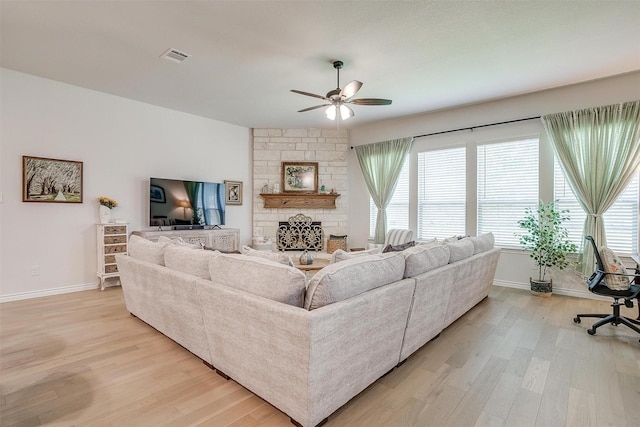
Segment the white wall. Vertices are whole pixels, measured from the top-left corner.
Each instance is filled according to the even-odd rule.
[[[350,142],[352,146],[408,136],[413,136],[529,117],[640,99],[640,71],[610,78],[577,85],[568,86],[521,96],[448,110],[359,126],[350,130]],[[541,141],[540,170],[541,199],[553,200],[553,154],[540,120],[518,123],[445,134],[415,139],[413,153],[429,148],[453,146],[523,136],[539,136]],[[365,246],[369,230],[369,195],[354,153],[352,149],[349,158],[350,213],[349,218],[349,238],[352,245]],[[528,279],[532,272],[532,263],[527,254],[517,250],[503,250],[496,277],[497,283],[528,287]],[[574,275],[563,272],[554,276],[554,290],[562,293],[579,295],[586,294],[584,281]],[[473,234],[475,230],[466,230]]]
[[[96,287],[96,249],[95,224],[98,220],[98,196],[109,196],[120,204],[112,212],[112,218],[127,219],[132,230],[145,229],[148,221],[148,180],[150,176],[180,179],[220,182],[226,179],[242,181],[249,186],[252,180],[251,129],[154,106],[5,69],[0,69],[1,107],[0,138],[0,192],[3,200],[0,204],[0,301]],[[82,161],[84,168],[83,192],[85,201],[81,204],[25,203],[21,201],[22,155]],[[244,198],[243,206],[227,206],[227,227],[241,229],[241,244],[249,244],[251,237],[252,196],[250,191]],[[40,266],[40,276],[31,276],[31,266]]]

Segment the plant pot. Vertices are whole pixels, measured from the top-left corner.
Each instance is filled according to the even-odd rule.
[[[531,291],[534,295],[544,297],[550,297],[552,294],[552,280],[546,281],[541,281],[530,278],[530,285]]]

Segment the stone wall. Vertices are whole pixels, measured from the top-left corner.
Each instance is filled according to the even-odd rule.
[[[348,199],[348,181],[347,164],[349,144],[347,130],[323,129],[253,129],[253,238],[267,237],[276,243],[276,232],[279,221],[286,221],[290,217],[300,213],[310,217],[315,221],[321,221],[325,235],[325,247],[328,234],[343,235],[347,233]],[[336,209],[265,209],[263,200],[260,194],[264,185],[268,185],[271,191],[274,184],[281,182],[281,165],[282,161],[295,161],[318,162],[319,186],[324,185],[328,193],[332,188],[341,195],[336,199]]]

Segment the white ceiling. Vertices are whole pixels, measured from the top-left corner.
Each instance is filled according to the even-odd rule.
[[[330,124],[320,109],[298,114],[297,110],[324,102],[289,92],[291,88],[324,95],[336,86],[336,74],[330,62],[339,58],[346,63],[341,73],[341,85],[355,79],[365,82],[357,97],[393,99],[391,106],[354,106],[355,117],[344,123],[344,127],[501,98],[610,76],[640,69],[640,1],[525,1],[505,0],[483,1],[250,1],[14,1],[0,0],[0,66],[15,70],[140,101],[248,127],[321,128]],[[158,57],[170,47],[193,55],[181,65]]]

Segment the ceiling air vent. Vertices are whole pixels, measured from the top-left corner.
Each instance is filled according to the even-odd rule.
[[[166,59],[176,62],[180,63],[182,62],[191,56],[191,55],[188,54],[177,50],[172,48],[170,48],[161,55],[160,57]]]

